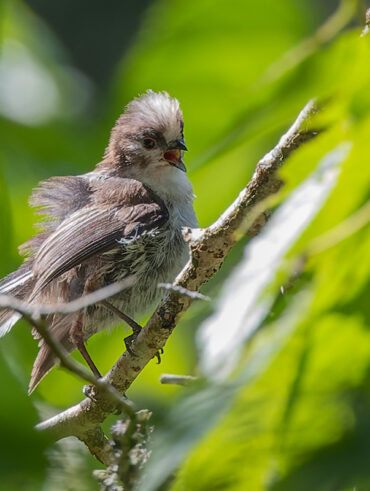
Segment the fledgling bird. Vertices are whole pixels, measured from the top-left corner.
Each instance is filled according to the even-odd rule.
[[[197,227],[197,222],[193,206],[193,188],[185,173],[183,154],[186,149],[183,134],[183,120],[178,101],[167,94],[149,91],[130,102],[112,129],[110,139],[102,160],[92,172],[78,176],[54,177],[40,183],[31,196],[30,204],[38,208],[38,212],[45,215],[41,232],[20,247],[20,252],[27,256],[22,266],[0,282],[0,293],[8,294],[32,303],[55,303],[68,302],[92,291],[130,276],[134,281],[130,287],[106,301],[69,315],[54,314],[47,317],[48,328],[69,353],[77,347],[95,374],[100,375],[86,350],[85,343],[90,336],[114,323],[120,317],[128,322],[136,334],[140,328],[133,319],[160,299],[162,293],[157,283],[173,281],[188,259],[188,249],[181,232],[182,227]],[[39,342],[39,351],[33,367],[29,388],[29,394],[57,361],[49,348],[41,338]],[[0,314],[0,336],[6,334],[21,316],[9,310],[2,310]]]

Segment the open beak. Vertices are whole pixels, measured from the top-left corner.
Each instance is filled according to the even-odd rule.
[[[166,161],[171,165],[175,167],[184,172],[186,172],[186,168],[183,162],[182,158],[182,154],[181,150],[186,151],[187,149],[185,145],[183,138],[182,140],[177,141],[176,144],[166,151],[163,156]]]

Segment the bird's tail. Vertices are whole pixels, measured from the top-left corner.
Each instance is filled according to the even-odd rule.
[[[17,270],[0,281],[0,295],[9,295],[21,300],[31,301],[35,299],[34,292],[34,288],[36,280],[32,272],[32,265],[25,263]],[[39,351],[33,367],[29,389],[30,394],[42,379],[53,367],[57,361],[54,354],[47,344],[41,339],[37,332],[33,331],[33,336],[39,340]],[[48,319],[49,330],[65,349],[69,354],[75,348],[69,337],[69,329],[73,322],[76,314],[62,315],[55,314]],[[22,316],[10,309],[4,309],[0,311],[0,338],[8,333],[14,325]]]
[[[0,295],[10,295],[22,300],[26,300],[33,290],[34,280],[33,274],[29,264],[24,264],[14,272],[10,274],[0,281]],[[8,333],[21,316],[21,315],[9,309],[0,310],[0,337],[1,337]]]
[[[30,395],[42,379],[53,367],[58,362],[53,352],[43,339],[40,339],[39,344],[39,351],[34,363],[31,375],[31,377],[28,392]],[[75,321],[76,313],[65,315],[54,314],[52,319],[50,319],[50,325],[48,328],[53,337],[61,344],[68,354],[69,353],[76,349],[70,338],[69,331],[71,326]],[[40,336],[35,335],[36,338]]]

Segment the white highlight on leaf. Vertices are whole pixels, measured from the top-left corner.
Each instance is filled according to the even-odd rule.
[[[39,60],[29,48],[16,39],[6,38],[2,44],[0,56],[0,114],[12,120],[25,125],[34,126],[43,124],[56,117],[74,115],[84,110],[90,100],[92,89],[91,85],[87,78],[77,70],[67,65],[59,65],[59,71],[56,65]]]
[[[337,147],[323,158],[316,169],[290,196],[275,213],[263,232],[249,243],[244,252],[244,257],[225,283],[221,293],[219,303],[214,313],[204,321],[199,330],[197,339],[200,350],[200,369],[207,376],[218,379],[225,379],[238,363],[245,341],[258,327],[266,316],[276,295],[265,293],[266,286],[273,280],[283,257],[321,208],[337,180],[339,173],[339,166],[347,156],[351,147],[348,142]]]
[[[6,39],[3,44],[0,60],[0,112],[7,117],[18,122],[29,125],[38,124],[46,121],[56,114],[59,103],[59,92],[55,82],[52,77],[45,68],[41,65],[27,48],[19,42],[12,39]]]

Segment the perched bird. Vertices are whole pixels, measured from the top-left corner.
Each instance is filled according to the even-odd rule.
[[[197,222],[193,207],[193,188],[185,173],[183,154],[186,149],[183,134],[183,120],[178,101],[167,94],[148,91],[142,96],[131,101],[112,129],[110,139],[102,160],[92,172],[77,176],[53,177],[40,183],[31,196],[30,204],[38,208],[38,213],[43,214],[42,231],[20,247],[20,253],[27,256],[22,266],[0,282],[0,293],[7,294],[32,303],[55,303],[68,302],[92,291],[130,276],[134,281],[130,287],[106,301],[96,304],[76,313],[67,315],[55,314],[47,316],[47,327],[69,353],[77,347],[95,374],[100,375],[85,347],[86,340],[95,333],[110,326],[120,318],[126,320],[136,335],[140,328],[134,319],[161,298],[162,292],[157,283],[173,281],[188,259],[188,249],[182,235],[182,227],[197,227]],[[55,364],[56,360],[48,345],[40,338],[39,351],[32,370],[29,392],[33,391],[37,384]],[[21,316],[7,309],[0,312],[0,336],[6,334]]]

